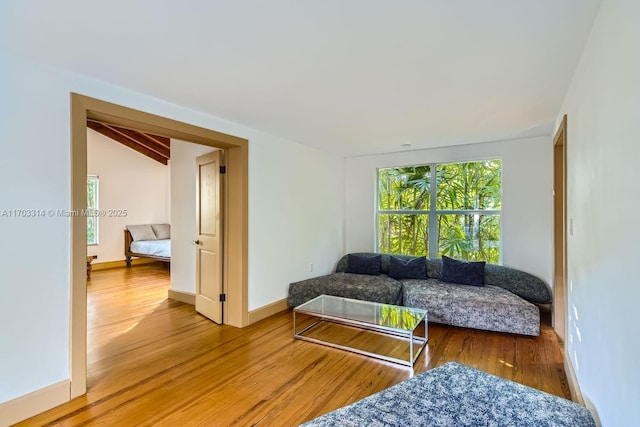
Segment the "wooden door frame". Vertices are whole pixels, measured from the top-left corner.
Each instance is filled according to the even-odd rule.
[[[249,324],[248,309],[248,169],[249,147],[248,140],[189,124],[74,93],[70,94],[71,111],[70,117],[71,127],[71,210],[78,211],[87,208],[86,187],[87,163],[87,118],[124,127],[162,135],[224,150],[227,170],[223,188],[225,221],[223,232],[225,237],[223,248],[225,274],[223,284],[227,297],[224,323],[232,326],[243,327]],[[86,218],[80,215],[71,217],[70,292],[70,373],[71,380],[70,399],[86,394],[87,360],[87,300],[86,277]]]
[[[553,234],[554,248],[554,279],[553,326],[560,340],[564,342],[567,335],[567,220],[567,115],[565,114],[554,137],[553,158],[553,181],[554,199],[553,203],[554,209],[553,218],[554,230]]]

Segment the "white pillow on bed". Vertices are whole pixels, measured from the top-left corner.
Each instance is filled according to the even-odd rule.
[[[128,225],[126,226],[131,234],[134,241],[145,240],[158,240],[151,226],[152,225]]]
[[[152,224],[151,226],[154,232],[156,237],[158,240],[165,239],[170,239],[170,224]]]

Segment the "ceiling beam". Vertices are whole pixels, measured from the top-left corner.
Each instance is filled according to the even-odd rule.
[[[162,164],[167,165],[170,157],[170,150],[164,147],[153,149],[148,147],[149,142],[141,143],[139,139],[132,135],[129,130],[110,125],[107,125],[96,121],[88,120],[86,126],[92,129],[111,139],[112,139]]]
[[[156,142],[152,139],[146,137],[146,135],[140,132],[132,130],[121,128],[112,125],[106,124],[102,124],[112,130],[120,134],[124,137],[129,139],[134,142],[150,150],[155,152],[159,155],[167,159],[171,158],[170,157],[170,150],[165,146]]]
[[[147,133],[138,132],[146,138],[168,149],[170,149],[170,138],[162,136],[155,135]]]

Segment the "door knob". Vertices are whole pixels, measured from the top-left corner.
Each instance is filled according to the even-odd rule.
[[[200,241],[198,240],[193,240],[192,243],[194,245],[199,245],[200,243]]]

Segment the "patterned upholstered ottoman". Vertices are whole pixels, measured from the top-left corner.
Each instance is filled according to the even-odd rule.
[[[511,426],[595,427],[595,422],[589,411],[576,403],[454,362],[451,362],[423,373],[355,403],[324,415],[303,425],[307,427],[351,426],[404,426],[487,426],[506,427]]]

